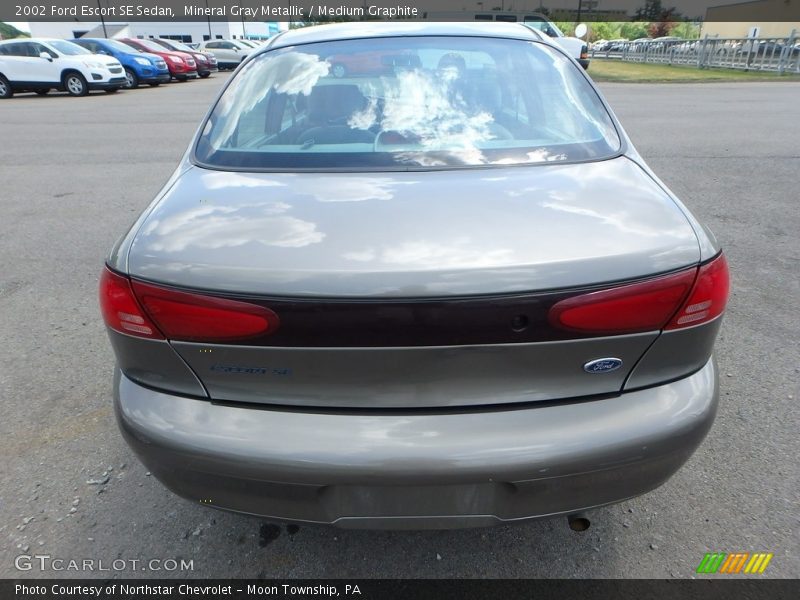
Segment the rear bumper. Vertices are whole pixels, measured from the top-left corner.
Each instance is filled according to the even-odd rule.
[[[324,413],[299,410],[224,405],[157,392],[138,385],[117,371],[115,382],[115,407],[119,426],[130,446],[155,476],[177,494],[209,506],[281,520],[331,524],[343,527],[419,529],[481,526],[583,510],[637,496],[658,487],[680,468],[702,441],[714,419],[718,398],[717,370],[712,359],[699,372],[675,382],[606,399],[499,410],[427,412]]]

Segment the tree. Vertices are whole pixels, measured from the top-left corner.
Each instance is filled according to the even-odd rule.
[[[594,41],[602,39],[609,40],[621,38],[621,28],[622,24],[618,22],[594,22],[590,24],[589,41]]]
[[[636,21],[653,21],[658,20],[663,10],[661,0],[646,0],[644,5],[638,9],[634,14]]]
[[[630,40],[646,37],[650,23],[646,22],[640,22],[629,22],[622,25],[620,32],[620,37]]]
[[[571,22],[565,22],[557,21],[559,22],[554,22],[558,28],[563,32],[565,36],[573,36],[576,24],[577,23]]]
[[[700,24],[688,21],[679,23],[673,28],[671,34],[684,39],[698,39],[700,36]]]
[[[19,30],[13,26],[1,21],[0,22],[0,39],[13,39],[19,37],[30,37],[28,34]]]
[[[647,31],[648,37],[656,38],[670,35],[672,30],[677,24],[677,23],[669,21],[655,21],[649,24]]]

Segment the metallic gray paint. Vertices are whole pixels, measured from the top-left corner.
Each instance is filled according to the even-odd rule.
[[[263,404],[345,408],[403,408],[469,406],[542,401],[619,392],[630,370],[656,337],[658,332],[634,335],[538,343],[429,347],[351,348],[293,348],[233,346],[173,342],[173,347],[198,374],[213,400],[248,402]],[[584,372],[583,365],[589,360],[615,355],[623,360],[625,367],[601,375]],[[216,365],[264,368],[264,373],[229,372],[212,368]]]
[[[329,523],[345,527],[401,527],[406,528],[474,526],[581,510],[635,496],[660,485],[681,466],[703,439],[713,420],[718,400],[717,371],[711,360],[698,373],[675,382],[606,399],[501,410],[436,413],[421,412],[344,414],[254,409],[174,396],[143,388],[118,373],[115,382],[115,411],[125,438],[149,469],[172,490],[194,501],[208,498],[215,507],[287,520]]]
[[[683,377],[699,368],[711,357],[715,340],[722,322],[722,316],[712,321],[698,326],[663,332],[635,366],[624,386],[625,391],[653,385]]]
[[[208,397],[206,391],[193,372],[176,352],[168,341],[147,339],[128,335],[107,328],[108,335],[117,360],[117,367],[121,369],[127,377],[142,384],[170,392],[200,397]]]
[[[700,258],[696,234],[684,215],[665,192],[632,161],[622,158],[592,163],[446,171],[345,174],[339,173],[233,173],[193,168],[185,172],[144,219],[130,247],[128,271],[134,277],[191,288],[295,297],[441,297],[554,289],[639,278],[696,264]]]

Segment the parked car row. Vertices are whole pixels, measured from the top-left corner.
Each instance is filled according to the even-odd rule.
[[[7,98],[18,92],[34,92],[43,95],[54,89],[76,96],[83,96],[94,90],[103,90],[111,94],[121,89],[134,89],[144,84],[154,87],[172,80],[183,81],[198,78],[206,78],[221,69],[235,68],[258,47],[257,43],[244,40],[211,40],[200,44],[198,48],[170,39],[137,39],[76,38],[71,40],[43,38],[0,41],[0,98]]]
[[[613,52],[622,51],[624,45],[628,43],[628,40],[624,38],[617,38],[619,39],[607,40],[598,40],[592,44],[592,50],[595,52]]]
[[[109,56],[119,61],[123,68],[126,80],[123,87],[130,89],[136,88],[141,84],[147,84],[155,86],[171,81],[171,75],[167,63],[162,56],[137,50],[122,42],[117,40],[101,38],[80,38],[71,41],[94,54]]]

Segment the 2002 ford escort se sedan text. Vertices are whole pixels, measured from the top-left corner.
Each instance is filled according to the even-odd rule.
[[[101,277],[100,301],[116,358],[115,407],[121,432],[146,466],[174,493],[218,508],[283,520],[373,528],[438,528],[480,526],[557,514],[570,514],[644,494],[665,482],[699,446],[715,416],[719,389],[712,350],[728,294],[728,267],[716,241],[646,166],[580,65],[524,25],[476,23],[361,23],[320,26],[285,33],[248,58],[222,91],[171,179],[112,252]],[[335,78],[328,57],[379,52],[387,69]]]

